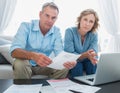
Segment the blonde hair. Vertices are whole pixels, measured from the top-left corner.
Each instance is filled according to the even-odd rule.
[[[77,19],[77,26],[79,30],[80,26],[80,22],[83,16],[90,15],[88,14],[93,14],[95,17],[95,22],[93,28],[92,27],[91,31],[94,32],[98,29],[99,23],[98,24],[99,19],[97,13],[92,9],[87,9],[83,11],[82,11],[80,15]]]

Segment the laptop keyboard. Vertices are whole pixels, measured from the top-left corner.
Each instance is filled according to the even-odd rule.
[[[91,79],[86,79],[93,82],[94,80],[94,78],[89,78]]]

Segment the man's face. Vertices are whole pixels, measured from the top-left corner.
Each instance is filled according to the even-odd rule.
[[[58,11],[55,9],[48,6],[49,7],[44,8],[44,10],[40,12],[40,16],[39,14],[40,18],[40,27],[44,32],[44,30],[47,31],[52,27],[56,20],[58,15]]]

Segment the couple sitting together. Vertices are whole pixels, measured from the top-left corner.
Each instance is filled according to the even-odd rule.
[[[83,75],[83,71],[85,71],[87,75],[95,73],[97,65],[96,66],[97,61],[97,57],[98,47],[97,42],[98,44],[98,38],[96,30],[98,27],[98,21],[99,21],[98,17],[96,13],[93,9],[87,9],[81,12],[80,16],[77,19],[77,26],[66,29],[64,40],[64,47],[63,45],[59,27],[54,26],[54,24],[57,19],[59,12],[59,10],[56,4],[52,2],[48,2],[43,5],[42,9],[39,13],[39,20],[33,20],[30,22],[22,22],[15,36],[10,49],[11,56],[15,59],[13,63],[14,79],[31,79],[31,76],[40,74],[41,75],[46,75],[50,78],[58,79],[61,78],[72,77],[77,76],[81,76]],[[54,69],[47,67],[48,65],[52,63],[52,61],[49,57],[49,56],[53,51],[56,57],[61,51],[64,51],[76,54],[81,54],[81,55],[74,63],[73,61],[65,62],[63,64],[65,68],[61,70]]]

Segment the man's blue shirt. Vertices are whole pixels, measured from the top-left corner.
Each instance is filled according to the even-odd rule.
[[[63,49],[62,41],[60,31],[60,29],[55,26],[54,26],[49,30],[50,31],[45,34],[47,35],[43,35],[40,30],[39,25],[39,20],[33,20],[30,22],[23,22],[20,26],[17,32],[17,33],[14,38],[12,45],[10,49],[10,54],[14,49],[19,48],[20,48],[24,50],[40,53],[45,54],[47,56],[48,56],[52,53],[50,52],[54,52],[55,55],[59,54]],[[34,66],[37,64],[32,60],[30,60],[30,63]]]

